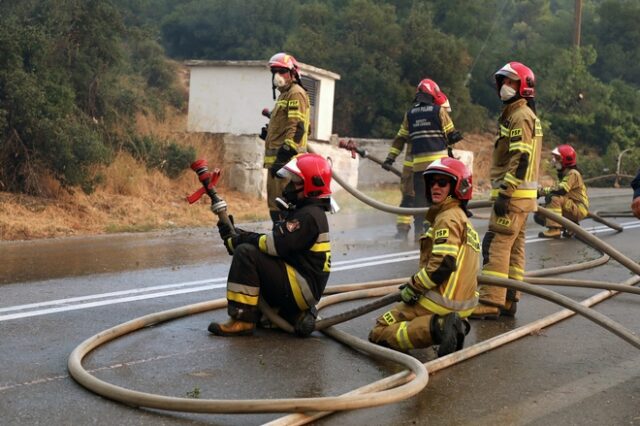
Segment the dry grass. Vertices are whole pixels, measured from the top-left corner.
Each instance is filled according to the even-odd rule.
[[[155,170],[148,170],[126,153],[119,153],[109,166],[94,170],[104,176],[104,182],[94,193],[87,195],[78,190],[71,191],[61,188],[55,180],[43,175],[40,184],[46,197],[36,197],[0,192],[0,240],[23,240],[80,235],[92,235],[119,232],[140,232],[175,228],[213,226],[216,220],[208,208],[209,200],[204,197],[197,203],[191,206],[185,201],[185,197],[199,188],[199,182],[193,172],[187,170],[178,179],[172,180]],[[137,129],[140,134],[152,134],[158,138],[172,139],[181,144],[194,147],[198,158],[206,158],[212,167],[218,163],[218,138],[214,135],[186,133],[186,114],[168,113],[164,122],[158,122],[147,116],[138,116]],[[493,134],[467,135],[458,147],[475,151],[474,170],[474,183],[478,191],[486,190],[489,185],[488,174],[493,144]],[[266,201],[228,190],[220,186],[219,193],[229,204],[229,212],[239,221],[269,220]],[[366,191],[368,195],[388,204],[397,205],[400,200],[400,192],[396,185]],[[352,211],[364,208],[363,204],[352,197],[344,190],[335,196],[343,211]]]
[[[33,197],[24,195],[0,192],[0,240],[24,240],[79,235],[91,235],[115,232],[137,232],[186,227],[213,226],[215,218],[208,208],[209,201],[204,197],[197,203],[190,206],[184,198],[199,188],[200,184],[195,174],[186,170],[178,179],[172,180],[155,170],[148,170],[126,153],[119,153],[110,166],[99,168],[95,172],[104,175],[104,182],[94,193],[87,195],[78,190],[69,191],[61,188],[54,179],[43,176],[41,183],[45,197]],[[161,137],[170,138],[182,144],[194,147],[198,158],[207,158],[212,168],[217,162],[216,136],[211,135],[186,133],[185,115],[170,115],[163,123],[155,123],[149,118],[142,116],[138,119],[138,129],[142,134],[151,133]],[[219,193],[228,203],[230,212],[239,220],[265,220],[269,218],[266,202],[240,193],[227,191],[220,187]]]

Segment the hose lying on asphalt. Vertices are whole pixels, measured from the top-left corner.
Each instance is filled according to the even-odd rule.
[[[397,363],[412,371],[412,380],[398,387],[388,390],[381,390],[373,394],[310,398],[227,400],[199,399],[172,397],[131,390],[100,380],[85,370],[82,365],[82,360],[89,352],[106,343],[117,338],[150,325],[226,306],[226,299],[218,299],[212,302],[199,303],[144,316],[106,330],[84,341],[71,354],[68,361],[68,368],[72,377],[83,386],[102,396],[131,405],[165,410],[210,413],[254,413],[295,412],[313,410],[347,410],[382,405],[403,400],[420,392],[428,382],[428,372],[420,361],[408,355],[370,343],[334,329],[324,330],[343,343],[374,357]],[[375,296],[388,289],[376,289],[371,294]],[[350,299],[347,292],[343,299]],[[334,302],[341,301],[337,297]]]
[[[130,405],[177,411],[225,413],[294,412],[316,411],[328,413],[332,411],[369,407],[400,401],[420,392],[428,382],[427,368],[434,371],[497,347],[513,339],[529,334],[520,329],[541,328],[572,315],[572,311],[562,311],[520,328],[443,357],[423,365],[413,357],[350,336],[331,327],[324,329],[324,333],[368,354],[398,363],[410,369],[412,373],[405,372],[383,379],[385,386],[371,385],[365,387],[373,393],[362,393],[357,390],[341,396],[329,397],[256,400],[212,400],[170,397],[131,390],[107,383],[89,374],[82,366],[82,360],[88,353],[107,342],[149,325],[226,306],[226,300],[219,299],[215,301],[196,304],[144,316],[112,328],[87,339],[72,352],[68,361],[68,368],[71,375],[80,384],[101,395]],[[640,349],[640,340],[631,332],[603,315],[585,308],[585,301],[580,305],[570,299],[549,290],[532,286],[524,282],[480,276],[479,282],[512,288],[540,296],[578,312]],[[542,215],[553,219],[580,236],[582,240],[612,257],[636,274],[640,274],[640,266],[612,247],[589,234],[572,222],[541,208]],[[375,282],[375,290],[359,290],[328,296],[321,306],[358,297],[372,297],[387,293],[389,302],[397,300],[392,292],[396,292],[397,280],[389,280],[395,287],[384,287],[385,282]],[[616,293],[606,291],[587,300],[592,304]],[[389,391],[386,386],[394,386]]]

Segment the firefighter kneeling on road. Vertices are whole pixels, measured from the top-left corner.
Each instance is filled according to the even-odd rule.
[[[445,157],[430,164],[424,173],[427,199],[432,205],[427,214],[427,218],[432,225],[421,239],[420,270],[405,284],[400,287],[402,302],[378,318],[376,324],[369,335],[369,341],[405,352],[414,348],[423,348],[439,344],[438,355],[442,356],[463,348],[464,335],[468,332],[468,324],[461,319],[469,316],[478,303],[477,281],[480,247],[479,237],[468,218],[470,214],[466,207],[472,195],[472,177],[465,165],[459,160]]]
[[[552,187],[538,188],[538,197],[544,196],[546,202],[545,206],[551,211],[572,221],[578,223],[588,215],[589,201],[585,184],[581,175],[577,168],[577,155],[572,146],[564,144],[555,148],[552,152],[552,162],[558,173],[558,184]],[[550,238],[571,237],[572,233],[564,230],[560,224],[535,212],[534,217],[535,222],[549,229],[537,235],[542,238]]]
[[[227,287],[228,313],[231,318],[227,323],[212,322],[207,329],[212,333],[221,336],[251,335],[260,317],[258,303],[260,296],[285,319],[291,323],[299,336],[307,336],[315,329],[316,306],[322,295],[329,277],[331,262],[329,228],[326,213],[330,208],[330,196],[331,168],[328,162],[318,154],[304,153],[296,156],[277,172],[279,176],[291,179],[283,191],[284,203],[287,207],[284,220],[277,222],[272,232],[265,234],[244,231],[236,228],[237,235],[233,235],[229,226],[219,222],[218,227],[225,246],[233,258],[228,277]]]

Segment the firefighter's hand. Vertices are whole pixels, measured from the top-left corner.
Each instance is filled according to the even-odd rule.
[[[261,128],[261,133],[259,134],[259,138],[263,140],[266,140],[268,129],[268,125],[266,125]]]
[[[500,193],[494,203],[493,207],[494,211],[497,216],[505,216],[507,215],[510,202],[511,198],[501,193]]]
[[[401,300],[405,303],[409,305],[415,304],[418,300],[419,296],[413,288],[410,283],[405,283],[399,287],[400,291]]]
[[[546,194],[544,188],[540,187],[538,187],[537,190],[537,198],[543,197]]]
[[[391,170],[392,167],[395,160],[395,159],[390,156],[387,156],[382,165],[382,167],[383,169],[388,171]]]
[[[282,145],[278,150],[275,162],[273,164],[270,169],[270,173],[272,177],[277,178],[277,173],[280,169],[286,165],[293,156],[297,154],[297,151],[292,148],[288,145]]]

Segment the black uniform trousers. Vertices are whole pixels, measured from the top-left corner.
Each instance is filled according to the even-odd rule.
[[[241,244],[235,249],[229,273],[227,286],[228,310],[229,317],[248,322],[257,322],[261,316],[258,307],[258,297],[262,298],[274,309],[279,309],[279,313],[284,319],[291,320],[295,318],[300,311],[296,303],[289,281],[285,263],[282,259],[263,253],[254,244]]]

